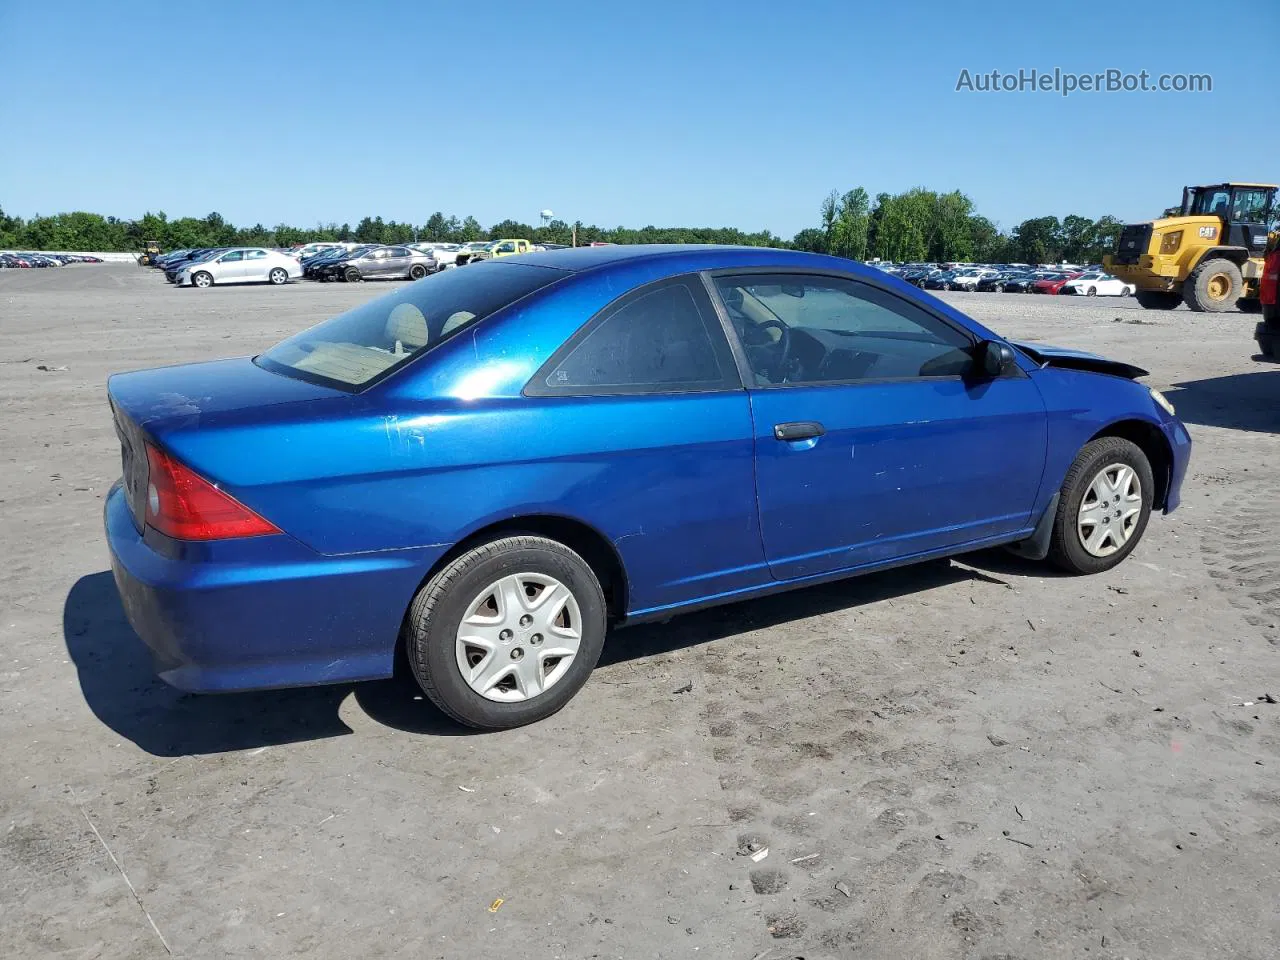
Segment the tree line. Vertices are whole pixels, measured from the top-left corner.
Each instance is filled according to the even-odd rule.
[[[712,243],[795,248],[861,260],[875,258],[900,262],[1096,262],[1113,249],[1122,224],[1113,217],[1045,216],[1026,220],[1006,232],[975,211],[973,201],[958,190],[943,194],[917,187],[899,194],[879,193],[873,201],[865,189],[859,186],[842,194],[834,190],[821,202],[818,225],[803,229],[790,242],[766,230],[751,233],[728,227],[681,227],[605,228],[555,219],[536,226],[508,219],[485,228],[475,217],[460,218],[436,212],[421,225],[367,216],[355,225],[330,223],[307,228],[288,225],[237,227],[215,212],[203,218],[169,219],[165,213],[147,213],[135,221],[80,211],[25,219],[0,213],[0,249],[39,250],[136,251],[153,239],[165,249],[223,246],[287,246],[314,241],[349,241],[373,243],[404,243],[414,241],[465,242],[514,237],[539,242],[569,244],[576,234],[577,243]]]
[[[972,200],[958,191],[939,193],[918,187],[896,195],[881,192],[872,203],[865,189],[858,187],[843,194],[833,191],[820,206],[820,225],[800,231],[792,242],[796,248],[861,260],[872,258],[900,262],[1052,263],[1059,262],[1096,263],[1113,250],[1123,224],[1113,216],[1104,216],[1096,220],[1073,214],[1059,220],[1055,215],[1026,219],[1006,233],[999,230],[989,219],[975,212]]]

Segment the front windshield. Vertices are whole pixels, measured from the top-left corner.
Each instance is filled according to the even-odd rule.
[[[440,344],[469,325],[563,277],[563,271],[498,261],[481,263],[465,270],[445,271],[357,307],[298,334],[273,347],[254,361],[268,370],[349,390],[360,388],[384,376],[416,356]]]

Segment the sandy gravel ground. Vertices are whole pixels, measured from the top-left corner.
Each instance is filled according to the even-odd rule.
[[[159,684],[125,622],[107,571],[100,502],[120,468],[103,387],[111,371],[256,352],[285,334],[385,290],[377,284],[176,290],[145,268],[108,265],[0,272],[0,543],[0,957],[95,957],[732,958],[1123,958],[1271,960],[1280,954],[1280,707],[1259,698],[1280,693],[1280,511],[1275,510],[1280,387],[1275,369],[1252,359],[1252,316],[1143,312],[1130,301],[954,294],[952,301],[1004,333],[1099,351],[1149,367],[1188,421],[1197,445],[1181,511],[1155,520],[1135,556],[1109,575],[1075,580],[996,553],[878,575],[618,632],[592,682],[559,717],[516,732],[479,736],[452,727],[400,682],[215,698],[188,697]]]

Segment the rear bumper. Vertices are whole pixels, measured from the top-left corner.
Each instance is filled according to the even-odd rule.
[[[223,692],[377,679],[390,676],[402,617],[436,551],[410,550],[325,558],[285,535],[200,544],[174,541],[148,530],[144,536],[135,529],[122,489],[117,485],[107,497],[104,516],[113,574],[129,622],[151,652],[159,677],[177,688],[193,692]]]

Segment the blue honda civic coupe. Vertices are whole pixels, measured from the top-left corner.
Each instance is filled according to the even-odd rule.
[[[161,678],[185,691],[212,692],[387,678],[402,655],[430,700],[461,723],[494,730],[529,723],[557,711],[583,686],[601,654],[608,627],[999,544],[1080,575],[1108,570],[1134,551],[1154,510],[1174,510],[1190,456],[1190,436],[1163,395],[1135,381],[1145,370],[1085,353],[1007,341],[951,307],[895,278],[843,259],[772,249],[693,246],[614,246],[523,255],[436,274],[308,329],[258,356],[113,375],[108,392],[122,448],[123,478],[107,498],[105,517],[115,579],[131,624],[153,652]]]

